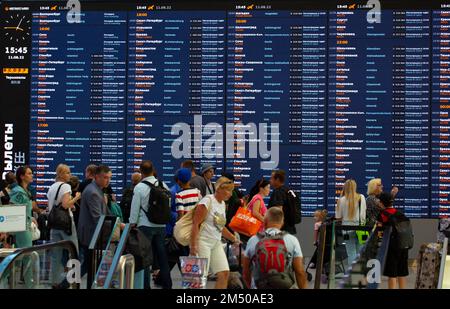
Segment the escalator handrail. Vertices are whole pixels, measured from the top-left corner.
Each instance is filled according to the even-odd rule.
[[[363,254],[367,249],[368,246],[373,242],[374,238],[378,237],[378,231],[377,226],[375,223],[372,227],[368,226],[364,227],[364,229],[356,229],[357,231],[362,230],[371,231],[370,235],[369,236],[364,244],[360,249],[357,254],[355,261],[352,261],[350,266],[347,269],[342,279],[339,284],[340,288],[344,288],[347,285],[352,283],[350,282],[349,282],[351,278],[351,274],[354,266],[358,264],[359,259],[363,256]],[[366,229],[370,227],[370,230]]]
[[[374,230],[374,226],[366,225],[348,225],[336,224],[335,226],[335,230],[352,231],[372,231]]]
[[[25,254],[32,254],[33,252],[49,250],[58,247],[60,247],[68,249],[72,259],[78,259],[78,254],[75,245],[72,241],[68,240],[64,240],[55,242],[23,248],[19,248],[15,251],[3,259],[3,260],[0,264],[0,280],[8,270],[11,264],[12,264],[20,257]],[[79,284],[76,284],[77,288],[79,288]]]
[[[388,250],[390,242],[390,237],[392,232],[392,228],[391,226],[387,226],[384,230],[383,232],[383,236],[382,243],[378,252],[376,259],[380,261],[380,265],[381,269],[380,268],[381,273],[383,272],[385,265]],[[376,282],[372,282],[374,283],[368,283],[367,288],[368,289],[377,289],[378,287],[378,283]]]
[[[96,228],[90,242],[89,247],[90,250],[96,249],[97,244],[102,234],[101,233],[102,230],[107,219],[113,222],[115,219],[117,223],[118,218],[114,216],[106,215],[101,215],[98,222],[97,223]]]
[[[120,259],[125,248],[125,247],[131,227],[130,223],[126,224],[121,234],[119,242],[115,251],[111,265],[106,276],[106,278],[102,288],[107,289],[109,289],[112,282],[113,277],[117,270]],[[110,243],[108,243],[107,247],[107,251],[109,249]],[[102,260],[99,265],[102,265],[103,259]],[[97,277],[99,273],[99,271],[98,270],[96,276]],[[94,282],[96,281],[98,280],[94,280]],[[100,266],[99,269],[101,268]]]
[[[101,215],[98,221],[89,245],[88,250],[87,263],[88,267],[87,272],[87,288],[90,289],[94,281],[94,277],[96,276],[97,269],[97,254],[102,255],[101,250],[98,254],[98,249],[103,250],[103,234],[102,232],[106,221],[110,221],[112,228],[112,233],[114,230],[114,226],[117,224],[118,218],[114,216],[110,215]],[[99,249],[99,241],[102,240],[102,242]],[[109,241],[111,237],[109,234]]]
[[[120,286],[118,287],[121,289],[133,289],[134,287],[134,281],[135,261],[134,256],[130,254],[125,254],[127,255],[122,255],[119,261],[118,269],[117,270],[119,273]],[[127,270],[130,271],[129,278],[126,285],[124,282],[125,278],[127,278],[126,273]]]

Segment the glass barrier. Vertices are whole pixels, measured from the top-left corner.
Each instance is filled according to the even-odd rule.
[[[375,227],[365,226],[351,226],[343,225],[338,221],[331,218],[322,225],[319,231],[319,240],[315,255],[317,256],[316,271],[314,289],[336,289],[336,282],[341,282],[352,267],[354,275],[363,270],[358,270],[357,262],[363,257],[373,256],[377,254],[378,246],[374,244],[375,236]]]
[[[124,251],[128,237],[130,228],[130,224],[126,224],[122,232],[119,220],[114,226],[114,227],[106,248],[103,253],[92,287],[96,289],[108,289],[133,288],[134,276],[134,258],[130,255],[124,256],[122,255]],[[125,283],[125,278],[128,286],[128,288]]]
[[[388,227],[382,231],[380,228],[374,227],[372,231],[365,241],[361,241],[360,237],[357,242],[361,245],[355,258],[349,264],[339,282],[339,288],[344,289],[350,289],[357,288],[361,289],[365,288],[370,289],[377,289],[379,282],[374,278],[369,283],[368,278],[369,271],[374,267],[379,267],[380,273],[376,274],[381,280],[381,275],[383,271],[391,233],[391,227]]]
[[[87,288],[90,289],[93,285],[94,281],[94,277],[96,276],[98,269],[100,263],[103,258],[103,255],[108,252],[107,248],[113,238],[117,238],[115,241],[119,240],[118,239],[117,232],[116,228],[119,223],[119,219],[115,216],[108,216],[102,215],[99,219],[95,230],[89,246],[87,261]]]
[[[76,277],[76,272],[70,270],[79,268],[78,256],[75,245],[70,241],[61,241],[25,248],[21,248],[14,251],[4,252],[0,255],[2,259],[0,266],[0,288],[5,289],[52,289],[50,288],[65,289],[70,288],[75,289],[79,289],[79,281]]]

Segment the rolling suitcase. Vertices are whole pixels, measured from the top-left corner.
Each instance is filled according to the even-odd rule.
[[[428,243],[421,246],[417,262],[418,263],[416,283],[415,286],[416,289],[436,289],[437,287],[439,276],[440,262],[441,260],[439,251],[441,250],[441,245],[437,243]]]

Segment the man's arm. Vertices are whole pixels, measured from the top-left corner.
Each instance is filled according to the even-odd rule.
[[[87,207],[93,219],[96,225],[101,215],[103,215],[102,208],[103,200],[103,196],[102,196],[97,193],[96,193],[92,195],[90,199],[87,199]]]
[[[303,265],[303,258],[301,257],[294,257],[292,263],[295,274],[297,285],[299,289],[306,289],[307,287],[307,280],[305,271]]]

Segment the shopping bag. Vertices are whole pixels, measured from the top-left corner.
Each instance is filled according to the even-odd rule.
[[[203,289],[206,287],[208,271],[208,258],[204,258],[195,256],[181,256],[180,259],[182,279],[182,289]]]
[[[229,227],[234,231],[245,235],[250,237],[256,235],[261,227],[262,222],[257,219],[252,215],[251,211],[244,207],[240,207],[237,211],[235,215],[230,222]]]
[[[121,209],[117,202],[111,202],[111,206],[110,210],[112,214],[113,215],[120,218],[120,219],[123,223],[123,217]]]
[[[183,246],[187,246],[190,244],[193,221],[196,207],[187,212],[181,219],[177,221],[174,227],[173,234],[174,237],[179,244]],[[212,204],[209,198],[209,205],[205,205],[207,208],[208,214]],[[200,227],[200,232],[204,227],[204,221]]]

